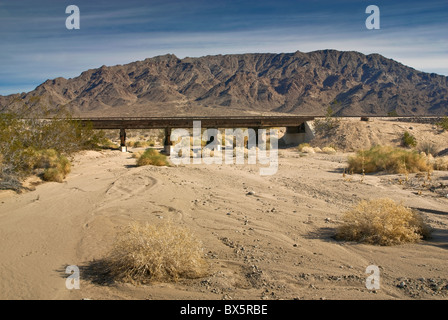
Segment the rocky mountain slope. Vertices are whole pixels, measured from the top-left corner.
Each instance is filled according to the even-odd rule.
[[[363,115],[384,115],[394,110],[400,115],[448,115],[448,77],[421,72],[378,54],[365,55],[357,52],[344,52],[332,50],[322,50],[308,53],[256,54],[222,55],[180,59],[173,55],[160,56],[127,64],[88,70],[76,78],[47,80],[31,92],[0,97],[0,111],[25,103],[32,106],[56,109],[63,105],[79,116],[105,116],[216,115],[277,112],[293,114],[323,115],[330,104],[338,115],[350,116]]]

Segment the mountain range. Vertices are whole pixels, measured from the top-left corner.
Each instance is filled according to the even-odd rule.
[[[64,106],[78,116],[157,116],[266,114],[281,113],[299,115],[324,115],[329,105],[338,116],[385,115],[393,111],[400,115],[448,115],[448,77],[419,71],[378,54],[366,55],[353,51],[320,50],[307,53],[300,52],[275,54],[265,53],[220,55],[180,59],[171,54],[151,58],[127,64],[91,69],[81,73],[78,77],[67,79],[61,77],[46,81],[30,92],[0,97],[0,110],[4,111],[25,104],[37,108],[56,110]]]

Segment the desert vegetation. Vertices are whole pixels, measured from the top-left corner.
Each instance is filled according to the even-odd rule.
[[[354,241],[383,246],[396,245],[409,242],[415,242],[429,237],[431,230],[422,217],[418,212],[399,204],[388,198],[382,198],[368,201],[364,200],[358,203],[353,209],[346,212],[343,216],[343,224],[337,229],[336,238],[340,240]]]
[[[367,150],[360,150],[353,156],[348,158],[348,171],[356,173],[371,173],[383,171],[389,173],[410,173],[431,171],[432,167],[425,155],[421,154],[417,151],[413,150],[408,150],[396,147],[388,146],[375,146]]]
[[[136,162],[138,166],[152,165],[155,166],[169,166],[169,162],[166,155],[162,154],[158,151],[156,149],[150,148],[149,148],[139,155],[138,153],[136,156],[137,160]]]
[[[422,152],[429,156],[429,155],[434,156],[436,156],[437,155],[439,151],[439,147],[434,143],[426,141],[419,143],[417,149],[420,153]]]
[[[111,275],[115,280],[137,284],[146,283],[153,281],[163,281],[165,282],[176,281],[182,278],[197,278],[205,275],[207,271],[207,262],[204,256],[202,244],[189,229],[166,222],[157,225],[134,223],[128,226],[123,232],[118,235],[114,245],[109,255],[105,261]]]
[[[326,111],[325,118],[321,119],[318,119],[314,120],[314,127],[317,134],[326,134],[328,133],[339,125],[340,121],[337,117],[334,116],[334,112],[332,107],[328,106]],[[338,104],[336,101],[331,104],[333,105]]]
[[[429,155],[428,156],[428,160],[429,162],[432,166],[434,170],[447,171],[448,171],[448,156],[441,157],[437,157],[435,158]]]
[[[0,189],[12,189],[18,191],[22,189],[22,180],[33,173],[40,175],[43,180],[61,182],[70,171],[70,162],[67,157],[78,151],[97,147],[106,140],[102,134],[93,130],[92,127],[86,126],[77,121],[72,119],[71,115],[63,111],[50,117],[42,111],[38,112],[24,108],[18,111],[0,114],[0,153],[1,157],[0,168]]]
[[[448,131],[448,116],[445,116],[441,121],[436,124],[443,129],[443,130]]]
[[[403,134],[402,139],[402,143],[404,147],[416,147],[417,145],[417,141],[414,135],[411,134],[407,131],[406,130]]]
[[[128,147],[139,148],[144,148],[149,146],[150,145],[148,141],[141,140],[138,140],[134,141],[129,141],[126,143]],[[154,143],[152,143],[152,146],[154,146]]]
[[[304,153],[319,153],[332,154],[336,154],[336,149],[332,146],[326,146],[322,148],[318,147],[313,147],[308,143],[301,143],[297,148],[298,151]]]
[[[396,110],[391,110],[393,111],[389,111],[387,114],[388,117],[397,117],[399,116]]]

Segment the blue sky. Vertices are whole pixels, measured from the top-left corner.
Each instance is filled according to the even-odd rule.
[[[67,78],[75,77],[87,69],[126,63],[168,53],[174,54],[180,58],[220,54],[264,52],[274,53],[302,51],[307,52],[322,49],[353,50],[367,54],[378,53],[422,71],[448,75],[448,0],[407,1],[347,0],[268,0],[249,1],[219,0],[119,0],[89,0],[0,0],[0,95],[30,91],[46,80],[61,76]],[[365,21],[368,16],[365,12],[367,5],[377,5],[380,10],[380,30],[368,30],[365,26]],[[68,30],[64,24],[69,15],[64,12],[68,5],[78,5],[80,12],[80,30]]]

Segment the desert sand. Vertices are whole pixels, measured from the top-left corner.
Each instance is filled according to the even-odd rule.
[[[288,299],[448,299],[448,197],[426,190],[419,194],[415,189],[397,182],[400,175],[379,174],[342,176],[348,152],[329,155],[320,153],[303,155],[293,148],[279,149],[279,170],[273,176],[259,176],[260,165],[214,165],[196,164],[167,167],[137,167],[131,154],[112,150],[81,152],[75,156],[72,171],[63,183],[46,183],[35,185],[34,190],[18,194],[8,190],[0,193],[0,299]],[[133,221],[156,223],[168,220],[187,227],[202,241],[210,266],[209,276],[198,279],[181,280],[175,283],[154,283],[138,286],[119,283],[99,282],[84,272],[97,260],[104,258],[111,247],[117,232]],[[434,230],[432,238],[419,243],[385,247],[335,240],[333,236],[344,212],[362,199],[372,199],[389,197],[410,207],[419,209]],[[80,289],[67,290],[65,283],[67,276],[65,269],[69,264],[81,268]],[[366,269],[371,264],[380,268],[380,290],[366,289]],[[394,126],[427,128],[431,125],[383,123],[381,129],[374,128],[368,132],[392,132]],[[448,184],[448,171],[434,171],[433,182]],[[364,126],[381,125],[374,122],[360,124]],[[442,142],[447,136],[434,136]]]

